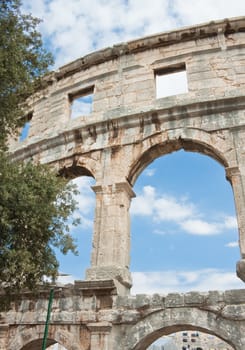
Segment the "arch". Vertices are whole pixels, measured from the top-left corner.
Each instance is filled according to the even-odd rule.
[[[197,309],[198,308],[172,308],[170,309],[158,311],[147,316],[139,321],[132,327],[130,327],[125,339],[125,349],[130,350],[145,350],[156,340],[162,336],[180,331],[189,330],[201,331],[215,336],[221,339],[231,346],[235,350],[241,349],[239,342],[239,339],[231,336],[232,331],[231,330],[234,326],[234,333],[235,331],[235,325],[230,321],[226,319],[220,318],[218,323],[217,320],[217,315],[209,311]]]
[[[152,161],[161,156],[167,154],[183,149],[187,151],[197,152],[211,157],[217,161],[226,168],[230,166],[232,162],[230,153],[228,153],[228,143],[226,138],[215,135],[199,129],[191,128],[180,128],[161,132],[161,138],[159,141],[159,135],[143,141],[141,145],[141,151],[138,156],[131,165],[127,177],[129,182],[134,185],[139,175]]]
[[[60,161],[56,165],[59,176],[60,175],[70,180],[80,176],[87,176],[95,178],[94,172],[95,164],[92,164],[91,160],[85,159],[81,157],[73,156],[74,157],[67,158]]]
[[[11,339],[9,339],[8,350],[34,350],[41,348],[42,342],[42,338],[44,331],[44,325],[36,325],[34,326],[26,326],[16,329],[16,333],[11,336]],[[69,325],[65,326],[54,325],[50,325],[49,330],[49,335],[47,341],[47,346],[53,345],[57,343],[64,347],[68,350],[83,350],[84,348],[80,344],[79,339],[77,342],[74,336],[77,333],[79,337],[79,332],[73,332]]]
[[[94,177],[90,171],[85,167],[83,167],[72,164],[72,165],[67,167],[67,166],[62,167],[59,171],[59,174],[67,179],[72,179],[76,178],[80,176],[85,176]]]
[[[235,147],[232,134],[229,130],[221,131],[208,132],[198,128],[173,128],[155,134],[147,138],[135,145],[134,155],[135,154],[134,160],[129,166],[129,170],[126,177],[129,183],[133,186],[141,172],[152,162],[157,158],[163,155],[168,154],[181,149],[188,151],[197,152],[209,156],[220,163],[226,169],[226,179],[230,182],[233,191],[236,210],[236,214],[238,223],[239,240],[240,254],[242,259],[237,262],[236,268],[237,276],[243,281],[245,281],[245,275],[244,271],[245,263],[245,247],[244,220],[244,206],[241,198],[244,192],[244,187],[239,165],[240,161],[237,156],[236,145]]]
[[[38,340],[34,340],[28,343],[21,348],[21,350],[31,350],[38,349],[40,348],[41,350],[42,343],[42,339],[36,339]],[[47,341],[47,347],[51,346],[52,345],[56,344],[56,341],[53,340],[48,338]]]

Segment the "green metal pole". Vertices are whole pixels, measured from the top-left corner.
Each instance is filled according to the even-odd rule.
[[[47,339],[48,333],[49,324],[51,311],[53,299],[54,291],[53,287],[50,291],[48,307],[47,315],[46,320],[44,334],[42,345],[42,350],[45,350],[46,348]]]

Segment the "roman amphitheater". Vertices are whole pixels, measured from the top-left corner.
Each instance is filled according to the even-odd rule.
[[[72,285],[54,286],[54,297],[48,335],[48,346],[57,343],[69,350],[146,350],[157,338],[179,332],[203,332],[219,338],[235,350],[245,350],[245,290],[236,290],[178,293],[174,291],[166,295],[131,295],[130,250],[130,226],[129,207],[134,194],[133,187],[138,176],[154,159],[180,149],[208,155],[218,161],[225,169],[227,178],[232,185],[239,229],[240,259],[237,263],[237,276],[245,282],[245,82],[245,17],[222,20],[162,33],[121,44],[90,54],[66,65],[46,77],[46,86],[30,100],[30,127],[28,136],[23,142],[13,141],[11,145],[12,158],[17,161],[31,159],[35,162],[47,163],[68,179],[85,175],[95,178],[94,190],[96,197],[96,202],[91,259],[84,281],[77,281]],[[24,350],[41,349],[49,297],[49,291],[41,287],[37,297],[27,292],[6,312],[0,314],[0,350]],[[160,77],[171,76],[179,73],[185,77],[187,83],[184,90],[169,96],[159,97],[156,87],[156,80]],[[92,113],[88,117],[82,115],[74,119],[70,118],[70,106],[78,97],[93,95]]]

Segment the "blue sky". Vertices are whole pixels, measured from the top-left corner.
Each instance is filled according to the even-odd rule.
[[[134,284],[132,293],[162,293],[195,290],[199,290],[243,288],[244,284],[236,277],[235,269],[236,261],[240,259],[237,228],[232,190],[230,184],[226,181],[223,167],[211,158],[195,153],[180,151],[159,158],[147,167],[137,180],[134,189],[137,196],[132,202],[131,211],[131,268]],[[244,0],[196,0],[194,4],[192,0],[127,0],[68,0],[23,0],[23,8],[43,20],[40,27],[45,45],[55,56],[54,69],[98,49],[139,37],[212,20],[244,15]],[[59,255],[61,272],[72,275],[60,279],[65,282],[84,278],[85,269],[89,267],[92,237],[95,197],[90,187],[95,183],[93,179],[84,177],[76,180],[80,189],[78,200],[81,225],[72,232],[77,241],[80,255],[76,257],[70,254],[64,257]]]

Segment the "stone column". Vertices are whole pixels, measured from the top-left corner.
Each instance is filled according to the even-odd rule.
[[[129,272],[130,236],[130,223],[129,210],[131,199],[135,195],[129,183],[125,181],[126,182],[115,183],[111,185],[104,185],[94,186],[93,189],[96,194],[96,205],[94,231],[92,256],[91,263],[91,267],[86,271],[86,280],[99,280],[114,279],[128,290],[131,288],[131,277]]]
[[[110,338],[109,340],[111,329],[111,324],[107,322],[99,322],[94,324],[92,323],[87,324],[87,326],[91,334],[90,347],[91,350],[111,350],[112,348],[110,345]]]
[[[238,167],[233,167],[231,168],[226,168],[226,177],[230,182],[232,186],[233,190],[236,209],[238,225],[239,239],[239,244],[240,248],[241,258],[237,263],[237,276],[245,282],[245,196],[244,192],[245,178],[243,182],[242,176]]]

